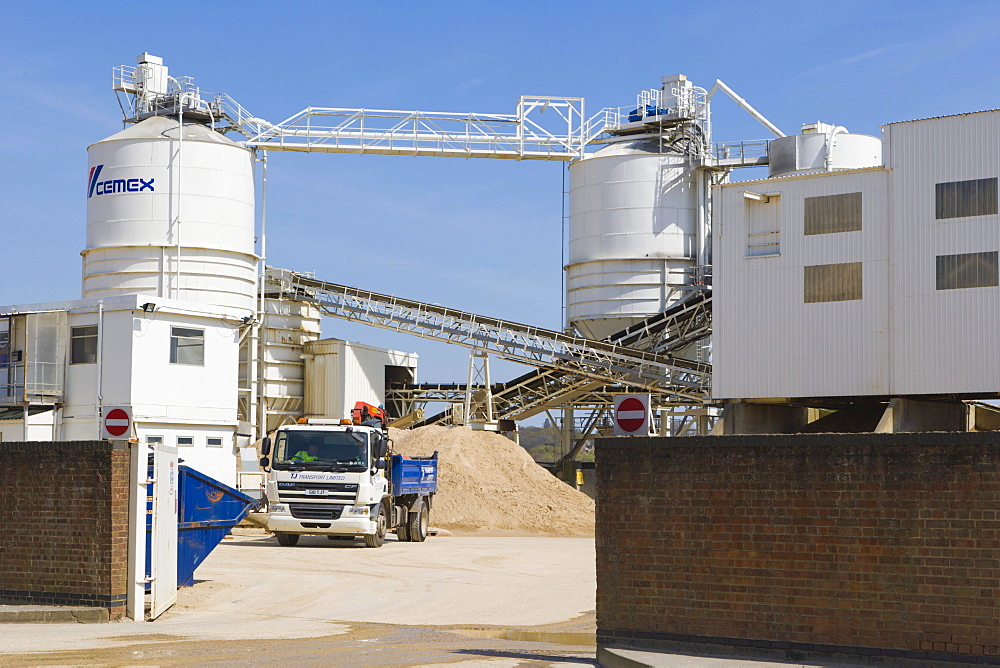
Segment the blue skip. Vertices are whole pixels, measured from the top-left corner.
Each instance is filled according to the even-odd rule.
[[[251,510],[258,506],[258,501],[245,494],[181,463],[179,469],[178,503],[177,576],[178,587],[194,585],[194,571],[225,537],[231,529],[239,524]],[[147,514],[147,530],[146,571],[148,577],[151,569],[151,514]]]

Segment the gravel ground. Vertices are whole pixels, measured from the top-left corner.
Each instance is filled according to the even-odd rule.
[[[279,547],[271,536],[252,534],[231,537],[216,549],[196,572],[196,586],[180,590],[177,604],[156,622],[96,624],[5,624],[0,635],[0,665],[254,665],[281,661],[296,665],[381,666],[475,665],[492,666],[593,665],[595,575],[593,538],[431,536],[425,543],[396,543],[391,535],[382,549],[365,549],[362,542],[330,541],[323,537],[304,537],[297,548]]]

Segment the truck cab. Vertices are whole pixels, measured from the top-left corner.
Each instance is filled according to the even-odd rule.
[[[397,455],[387,458],[389,443],[382,421],[370,420],[358,425],[349,420],[311,419],[278,428],[272,444],[268,438],[263,441],[261,465],[266,472],[267,529],[274,533],[280,545],[295,546],[301,535],[326,535],[332,539],[351,539],[362,535],[367,547],[381,547],[388,531],[395,529],[400,540],[422,541],[426,536],[430,509],[436,486],[436,454],[427,460],[405,460]],[[386,470],[394,466],[400,470],[391,472]]]

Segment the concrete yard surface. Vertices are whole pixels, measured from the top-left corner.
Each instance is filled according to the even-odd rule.
[[[272,536],[254,534],[229,537],[197,568],[195,587],[180,589],[177,604],[156,622],[95,624],[4,624],[0,636],[0,665],[135,664],[178,665],[253,664],[283,661],[300,665],[423,665],[446,664],[502,666],[529,665],[594,665],[595,541],[589,538],[431,536],[425,543],[396,542],[391,535],[382,549],[366,549],[361,541],[336,541],[321,537],[303,537],[297,547],[280,547]]]

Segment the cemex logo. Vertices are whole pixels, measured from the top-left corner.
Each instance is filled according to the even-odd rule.
[[[140,178],[128,179],[99,180],[104,164],[91,168],[89,177],[88,194],[88,200],[95,195],[140,192],[146,190],[154,192],[154,178],[146,180]]]

